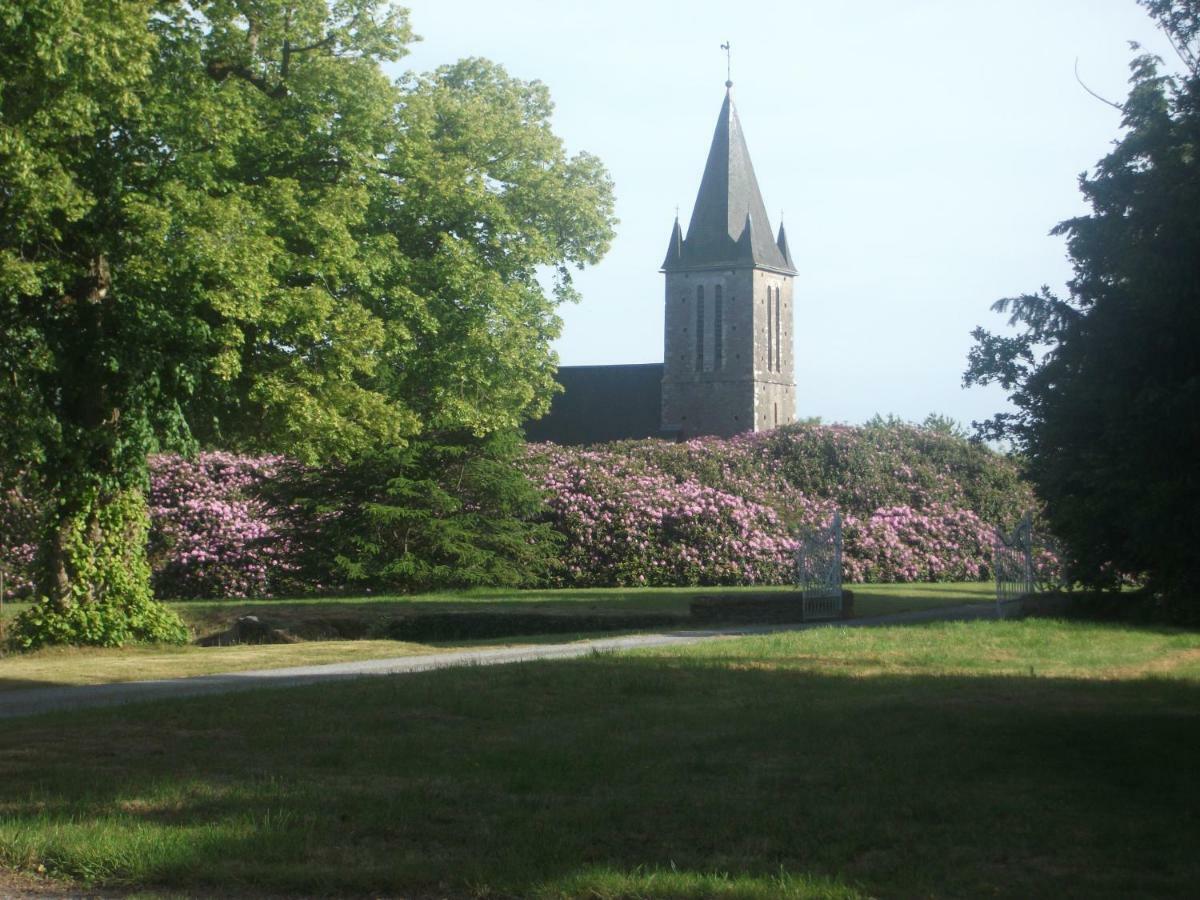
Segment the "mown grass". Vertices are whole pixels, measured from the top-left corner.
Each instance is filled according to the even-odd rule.
[[[239,645],[223,647],[175,646],[137,646],[118,649],[96,648],[49,648],[32,653],[14,654],[0,660],[0,691],[51,685],[79,685],[173,678],[258,669],[265,669],[442,652],[447,648],[384,640],[327,641],[272,645]]]
[[[858,678],[935,672],[940,676],[1026,676],[1030,678],[1086,678],[1100,680],[1126,680],[1149,677],[1200,681],[1200,633],[1167,628],[1126,629],[1119,625],[1093,623],[1087,626],[1046,619],[1032,619],[1019,622],[945,622],[916,627],[857,629],[819,629],[801,634],[777,633],[738,639],[730,652],[728,643],[719,641],[684,647],[656,649],[652,656],[660,659],[675,656],[695,662],[706,660],[719,665],[741,666],[747,658],[764,660],[771,669],[823,674],[843,668]]]
[[[1099,897],[1188,896],[1200,877],[1200,773],[1194,753],[1200,742],[1200,634],[1039,620],[816,631],[717,641],[693,647],[562,662],[461,670],[10,721],[0,735],[0,861],[85,881],[205,895],[219,892],[474,897]]]

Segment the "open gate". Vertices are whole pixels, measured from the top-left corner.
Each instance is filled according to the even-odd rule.
[[[1032,593],[1035,588],[1034,578],[1032,513],[1027,512],[1009,534],[997,527],[993,544],[993,569],[995,574],[997,615],[1003,615],[1003,603]]]

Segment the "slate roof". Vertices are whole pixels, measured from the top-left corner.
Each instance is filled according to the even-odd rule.
[[[731,90],[727,91],[718,119],[686,238],[682,237],[676,220],[663,271],[750,265],[794,274],[782,233],[783,249],[772,237],[769,221],[737,113],[732,101]]]
[[[565,390],[554,397],[549,413],[540,420],[525,423],[526,438],[531,442],[548,441],[565,445],[578,445],[661,436],[661,386],[664,368],[662,363],[592,366],[562,366],[557,371],[557,380]]]

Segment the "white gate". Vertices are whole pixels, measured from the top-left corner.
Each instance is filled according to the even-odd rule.
[[[800,536],[795,556],[795,583],[801,592],[804,619],[837,618],[842,614],[842,519],[839,511],[835,513],[829,526],[809,531]]]

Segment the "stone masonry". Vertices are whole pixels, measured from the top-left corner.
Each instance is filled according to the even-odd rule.
[[[666,277],[662,422],[663,432],[685,438],[700,435],[728,436],[746,431],[763,431],[795,421],[795,396],[793,348],[793,278],[795,274],[783,227],[774,241],[731,94],[727,90],[686,238],[676,220],[663,269]]]
[[[529,440],[576,444],[654,437],[685,439],[702,435],[729,436],[748,431],[765,431],[795,421],[793,263],[783,226],[774,238],[727,81],[726,91],[685,238],[677,217],[662,268],[665,275],[664,355],[662,364],[560,367],[558,376],[565,391],[554,399],[548,416],[525,427]]]

